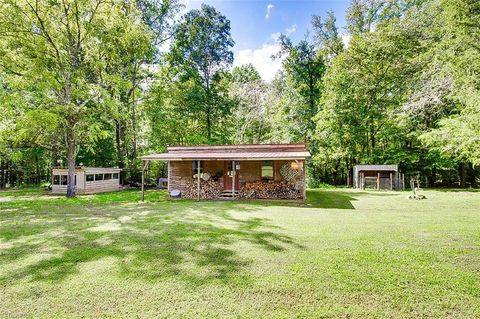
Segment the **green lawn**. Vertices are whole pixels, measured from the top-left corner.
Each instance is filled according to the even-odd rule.
[[[339,318],[469,318],[480,317],[480,192],[458,191],[424,191],[428,199],[421,201],[408,200],[406,192],[364,192],[345,189],[310,190],[308,205],[259,202],[215,202],[169,201],[162,192],[147,192],[145,204],[140,202],[138,192],[125,192],[81,197],[71,200],[46,195],[40,191],[0,192],[0,317],[148,317]]]

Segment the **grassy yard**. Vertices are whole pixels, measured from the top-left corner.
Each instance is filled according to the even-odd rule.
[[[169,201],[162,192],[147,192],[145,203],[138,202],[139,192],[125,192],[81,197],[71,200],[46,195],[40,191],[0,192],[0,317],[152,317],[339,318],[469,318],[480,317],[480,192],[458,191],[426,191],[427,201],[406,200],[408,193],[386,192],[365,192],[343,189],[309,191],[309,205],[256,202],[213,202]]]

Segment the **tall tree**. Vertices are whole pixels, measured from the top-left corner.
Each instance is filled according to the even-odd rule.
[[[197,86],[192,94],[196,95],[195,102],[191,104],[199,113],[203,114],[204,118],[206,135],[209,142],[212,141],[212,134],[216,118],[228,111],[225,104],[221,102],[221,94],[218,90],[222,79],[227,69],[233,62],[233,53],[231,49],[234,43],[230,33],[230,21],[213,7],[203,4],[199,10],[193,10],[187,13],[176,29],[169,58],[172,65],[177,68],[180,80],[185,82],[193,81]]]
[[[252,64],[247,64],[233,68],[232,72],[232,79],[229,90],[232,97],[237,103],[236,107],[233,114],[234,121],[232,127],[233,142],[238,143],[260,143],[265,142],[266,136],[270,129],[268,115],[268,109],[271,93],[271,89],[269,85],[262,81],[258,72]]]
[[[466,185],[466,177],[470,175],[471,185],[477,184],[473,175],[473,165],[480,165],[480,154],[478,146],[480,142],[480,81],[478,75],[480,71],[480,8],[479,1],[467,0],[456,0],[434,2],[425,6],[426,10],[417,20],[426,20],[432,17],[432,12],[436,14],[434,19],[438,22],[423,30],[423,38],[428,50],[421,58],[425,66],[419,74],[415,83],[421,89],[412,93],[407,104],[409,111],[413,108],[419,110],[414,114],[434,114],[432,123],[420,137],[423,142],[434,150],[439,151],[443,156],[456,160],[459,166],[461,187]],[[468,166],[470,173],[465,173]]]
[[[334,15],[333,11],[328,11],[327,16],[323,21],[321,16],[315,14],[312,18],[312,27],[313,27],[316,44],[323,52],[329,62],[330,62],[338,55],[344,50],[344,45],[341,37],[338,32],[336,24],[336,19]]]
[[[314,118],[318,111],[318,104],[320,97],[320,91],[321,79],[325,71],[325,63],[323,55],[319,54],[314,45],[306,40],[301,40],[296,46],[286,35],[280,35],[279,40],[281,50],[275,57],[280,58],[284,55],[283,66],[288,78],[293,84],[305,101],[305,108],[301,115],[304,120],[304,140],[306,141],[311,139],[315,130],[316,124]]]
[[[76,156],[80,146],[96,139],[102,132],[102,128],[98,124],[98,118],[105,114],[109,98],[100,84],[98,70],[103,68],[102,57],[109,52],[104,50],[109,41],[122,42],[122,38],[109,38],[106,31],[121,25],[124,20],[129,20],[132,27],[136,26],[141,17],[136,10],[132,10],[129,15],[125,15],[125,3],[118,1],[99,1],[79,0],[55,1],[5,0],[0,6],[0,14],[3,18],[0,22],[0,31],[2,56],[1,60],[2,70],[8,77],[7,82],[16,89],[23,91],[26,96],[32,95],[34,88],[41,91],[44,97],[35,107],[57,115],[60,121],[60,132],[65,144],[68,169],[67,197],[75,196],[75,174]]]
[[[404,152],[400,151],[406,144],[406,132],[400,125],[397,115],[402,104],[406,100],[408,89],[406,84],[417,70],[417,65],[413,58],[423,51],[414,30],[400,28],[388,19],[383,22],[377,21],[376,30],[370,32],[362,26],[362,34],[355,34],[346,50],[335,58],[324,79],[324,93],[322,97],[323,111],[318,115],[319,127],[317,140],[321,148],[317,157],[325,165],[329,161],[334,172],[342,162],[350,173],[352,166],[359,162],[374,163],[402,162],[409,161]],[[376,11],[378,7],[374,6],[366,11]]]

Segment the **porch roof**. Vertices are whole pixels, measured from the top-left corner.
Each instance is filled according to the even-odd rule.
[[[307,150],[305,144],[271,144],[253,145],[233,145],[211,146],[172,147],[167,147],[167,153],[153,154],[142,157],[142,160],[160,160],[169,161],[173,160],[177,161],[198,160],[302,160],[311,156]]]

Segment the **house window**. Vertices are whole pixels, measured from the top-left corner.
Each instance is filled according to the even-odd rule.
[[[107,173],[105,174],[104,175],[104,180],[111,180],[112,178],[112,174],[111,173]]]
[[[192,166],[193,174],[197,174],[198,172],[198,161],[192,161]],[[203,161],[200,161],[200,173],[203,173]]]
[[[103,180],[103,174],[95,174],[95,181],[99,181]]]
[[[112,175],[113,179],[119,179],[119,173],[113,173],[113,177]]]
[[[86,177],[86,181],[89,182],[90,182],[94,181],[94,175],[92,174],[87,174]]]
[[[274,175],[273,166],[273,161],[269,160],[270,161],[262,161],[262,165],[261,172],[262,180],[273,180]]]

